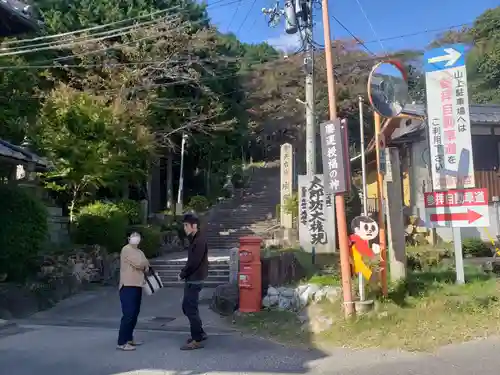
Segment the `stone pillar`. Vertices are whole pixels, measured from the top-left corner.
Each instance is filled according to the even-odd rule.
[[[290,213],[285,212],[285,206],[287,199],[291,197],[292,193],[293,177],[293,150],[291,144],[287,143],[281,145],[281,153],[280,158],[281,166],[280,170],[281,178],[280,177],[281,185],[281,207],[280,218],[281,226],[285,228],[285,237],[287,237],[287,230],[292,228],[293,219]]]
[[[237,283],[238,278],[239,266],[239,249],[236,247],[230,249],[230,253],[229,268],[230,273],[229,282],[232,283]]]
[[[386,174],[384,179],[384,183],[386,192],[386,209],[388,237],[388,253],[391,281],[394,282],[406,278],[406,264],[405,241],[405,229],[403,211],[403,202],[401,178],[399,152],[397,148],[386,148]]]

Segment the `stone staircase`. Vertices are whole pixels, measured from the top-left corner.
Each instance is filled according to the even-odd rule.
[[[206,221],[205,228],[201,228],[206,232],[209,251],[209,276],[205,283],[206,287],[214,287],[229,282],[229,249],[239,246],[239,238],[245,236],[261,236],[265,235],[266,230],[276,224],[276,208],[280,200],[280,185],[279,162],[267,163],[265,167],[253,169],[249,187],[235,192],[234,197],[220,203],[211,210]],[[184,253],[172,254],[167,258],[159,258],[152,261],[152,266],[159,274],[165,286],[170,287],[182,286],[183,282],[177,281],[177,276],[186,262],[186,254]]]
[[[280,185],[279,162],[272,162],[261,168],[254,168],[250,184],[248,188],[236,192],[234,197],[214,207],[209,216],[207,226],[207,239],[210,251],[226,251],[233,247],[238,247],[240,237],[251,235],[262,236],[266,230],[276,224],[276,207],[280,201]]]
[[[185,283],[182,281],[178,281],[177,277],[187,260],[185,253],[183,253],[175,258],[175,256],[169,259],[156,259],[151,262],[151,265],[160,277],[165,287],[182,287]],[[228,282],[229,278],[229,260],[222,258],[217,259],[210,255],[209,260],[209,274],[207,279],[204,284],[208,288],[217,286]]]

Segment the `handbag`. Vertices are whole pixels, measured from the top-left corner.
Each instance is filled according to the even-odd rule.
[[[144,272],[145,280],[143,287],[144,292],[148,295],[152,295],[155,293],[164,286],[158,274],[150,267],[148,271]]]

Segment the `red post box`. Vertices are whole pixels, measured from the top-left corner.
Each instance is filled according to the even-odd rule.
[[[239,291],[239,311],[247,313],[260,311],[262,306],[262,286],[261,265],[260,254],[262,239],[258,237],[249,236],[240,238],[239,257],[240,264],[238,277]]]

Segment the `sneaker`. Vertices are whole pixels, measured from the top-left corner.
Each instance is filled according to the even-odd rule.
[[[181,346],[180,350],[186,351],[189,350],[194,350],[203,348],[203,344],[200,342],[199,342],[192,340],[191,342],[184,344],[186,345]]]
[[[128,351],[132,351],[136,350],[136,347],[128,343],[126,344],[117,346],[117,350]]]
[[[203,333],[202,336],[201,341],[204,341],[208,339],[208,335],[205,333]],[[190,339],[189,337],[186,343],[188,344],[192,342],[194,340],[190,337]]]
[[[126,343],[132,346],[139,346],[143,345],[143,342],[142,341],[138,341],[132,340],[133,341],[128,341],[130,342]]]

